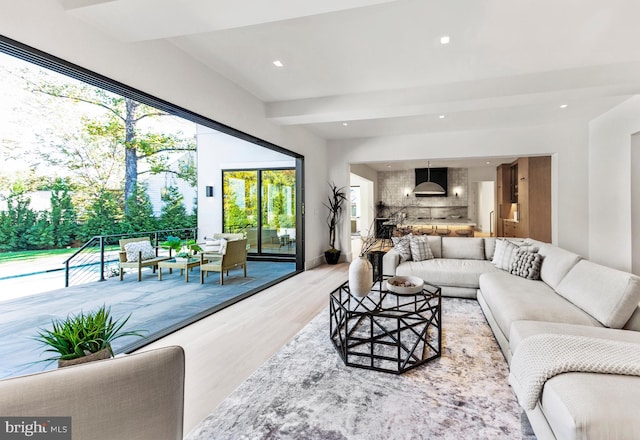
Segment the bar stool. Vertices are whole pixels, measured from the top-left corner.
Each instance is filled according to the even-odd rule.
[[[446,236],[450,235],[451,232],[447,225],[446,228],[447,229],[439,229],[437,225],[435,228],[435,234],[439,235],[440,236]]]
[[[474,234],[473,230],[469,229],[459,229],[455,231],[456,235],[460,236],[461,237],[473,237],[474,235]]]

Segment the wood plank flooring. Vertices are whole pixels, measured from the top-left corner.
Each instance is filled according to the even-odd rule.
[[[185,349],[186,358],[184,432],[185,436],[239,385],[324,308],[328,306],[329,293],[348,279],[348,263],[332,266],[324,265],[302,273],[151,344],[141,350],[147,350],[170,345],[180,345]]]

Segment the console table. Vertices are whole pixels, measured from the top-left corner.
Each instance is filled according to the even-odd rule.
[[[397,294],[386,290],[386,277],[381,281],[376,282],[371,292],[364,298],[354,296],[349,292],[348,281],[330,293],[330,337],[345,365],[349,366],[399,374],[421,365],[440,356],[441,352],[441,288],[426,282],[421,292],[413,294]]]

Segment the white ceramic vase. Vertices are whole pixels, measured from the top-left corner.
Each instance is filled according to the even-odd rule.
[[[351,262],[349,268],[349,287],[351,294],[360,297],[364,297],[370,293],[373,283],[373,267],[366,257],[359,257]]]

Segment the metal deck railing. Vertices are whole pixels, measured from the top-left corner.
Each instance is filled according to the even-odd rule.
[[[64,262],[65,266],[65,287],[96,281],[104,281],[109,277],[118,275],[119,266],[119,239],[149,236],[153,246],[158,246],[170,235],[177,236],[183,239],[192,238],[197,239],[197,228],[180,228],[174,229],[109,235],[95,236],[89,240]]]

